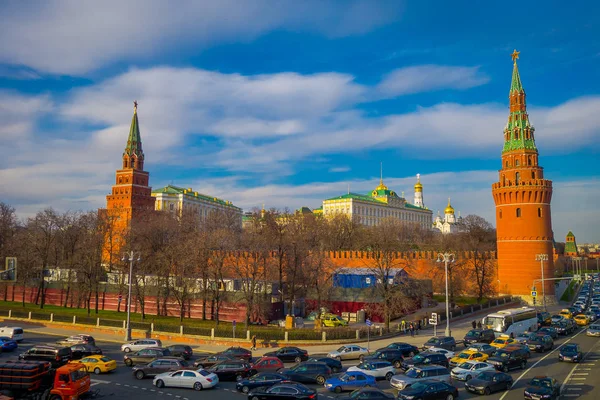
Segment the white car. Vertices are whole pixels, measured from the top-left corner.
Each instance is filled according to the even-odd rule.
[[[197,391],[198,391],[216,386],[219,382],[218,376],[215,374],[202,369],[196,371],[190,370],[181,370],[163,373],[156,376],[153,380],[153,384],[158,388],[169,387],[192,388]]]
[[[140,340],[135,340],[128,343],[123,344],[121,347],[121,351],[128,353],[134,351],[138,351],[150,347],[162,347],[162,342],[157,339],[138,339]]]
[[[488,371],[495,371],[495,366],[484,362],[471,360],[462,363],[456,367],[451,370],[451,378],[463,381],[467,381],[471,379],[477,375],[481,372]]]
[[[363,347],[356,345],[344,345],[339,348],[335,351],[330,352],[327,356],[338,360],[360,359],[362,355],[364,357],[370,354],[369,350]]]
[[[359,365],[348,368],[348,371],[357,371],[362,372],[367,375],[373,376],[376,379],[385,379],[390,380],[395,373],[395,368],[390,362],[386,361],[362,361]]]
[[[445,355],[447,358],[449,360],[455,356],[455,352],[442,348],[434,347],[428,349],[429,352],[441,353]]]

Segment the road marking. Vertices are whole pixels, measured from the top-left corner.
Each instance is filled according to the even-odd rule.
[[[92,382],[103,383],[111,383],[111,381],[102,380],[98,379],[91,379]]]
[[[119,383],[115,383],[116,386],[121,386],[121,384]]]
[[[579,391],[583,389],[581,388],[572,388],[568,387],[570,388],[566,388],[566,390]]]
[[[92,386],[98,385],[100,383],[98,382],[94,382],[90,384],[90,388]]]
[[[557,347],[551,351],[546,355],[540,359],[522,373],[517,379],[513,381],[511,388],[515,386],[527,373],[538,365],[542,361],[551,355],[584,331],[582,331],[574,335]],[[503,400],[511,391],[505,391],[503,395],[501,396],[499,400]],[[561,387],[561,392],[562,392],[564,384]],[[567,378],[567,380],[570,376],[570,373]]]
[[[147,390],[147,388],[140,388],[143,390]]]
[[[583,376],[588,375],[590,374],[588,373],[582,373],[578,372],[573,374],[574,375],[585,375]]]
[[[576,369],[579,365],[575,365],[567,376],[565,380],[562,384],[560,388],[559,393],[563,393],[567,380],[568,382]],[[597,342],[583,357],[583,359],[587,359],[587,357],[594,349],[597,345]],[[583,383],[569,383],[572,384],[579,384],[583,385]],[[585,365],[591,365],[589,364],[582,364]],[[579,378],[580,379],[584,379],[585,381],[585,378]],[[578,334],[574,336],[572,337],[574,337],[578,335]],[[576,379],[578,379],[577,378],[573,378]]]
[[[570,378],[570,380],[585,380],[588,378]]]
[[[595,364],[593,363],[584,363],[579,365],[591,366],[595,366]]]

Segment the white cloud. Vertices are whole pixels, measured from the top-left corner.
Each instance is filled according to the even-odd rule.
[[[4,144],[8,141],[12,142],[24,140],[31,133],[32,129],[40,115],[45,113],[52,109],[53,105],[49,97],[45,95],[32,96],[28,96],[13,92],[0,90],[0,144]]]
[[[331,167],[329,170],[329,172],[334,173],[338,173],[347,172],[351,170],[351,168],[347,166],[342,166],[338,167]]]
[[[389,73],[377,87],[377,91],[384,97],[389,97],[416,93],[442,89],[466,89],[482,85],[489,82],[489,77],[479,71],[479,67],[444,66],[438,65],[421,65],[402,68],[396,70]]]
[[[273,2],[268,0],[240,1],[232,0],[181,0],[175,5],[170,2],[145,0],[85,2],[55,0],[39,2],[4,2],[0,7],[0,62],[16,65],[26,65],[38,70],[59,74],[82,74],[117,61],[135,63],[167,57],[176,58],[184,50],[200,51],[213,44],[237,41],[250,41],[270,31],[283,30],[316,32],[331,37],[361,34],[397,19],[403,6],[397,1],[374,2],[366,0],[353,0],[341,4],[333,1],[311,0],[298,1],[290,0]]]

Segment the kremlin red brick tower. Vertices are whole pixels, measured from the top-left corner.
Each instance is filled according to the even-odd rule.
[[[121,258],[121,252],[126,243],[127,235],[131,220],[139,218],[145,213],[154,210],[155,198],[151,196],[151,187],[149,187],[149,173],[144,170],[144,157],[137,113],[137,102],[134,102],[134,113],[132,119],[127,143],[122,156],[122,168],[116,171],[115,183],[112,187],[112,193],[106,196],[107,204],[106,209],[100,210],[109,225],[105,242],[104,263],[112,265],[117,260]]]
[[[492,192],[496,208],[499,292],[518,295],[531,302],[531,293],[534,280],[542,279],[542,264],[544,279],[554,278],[553,251],[553,236],[551,216],[552,181],[544,179],[543,169],[538,163],[539,154],[535,142],[534,129],[529,120],[526,108],[526,95],[521,83],[517,62],[519,52],[515,50],[512,55],[514,65],[509,96],[510,111],[507,124],[504,130],[504,144],[502,152],[502,168],[499,172],[499,182],[492,184]],[[554,281],[545,281],[546,304],[554,303]],[[542,294],[544,291],[540,281],[535,283],[537,294],[537,304],[543,304]]]

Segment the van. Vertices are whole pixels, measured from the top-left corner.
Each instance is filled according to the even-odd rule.
[[[15,341],[20,342],[23,340],[23,336],[24,332],[22,328],[20,327],[11,327],[3,326],[5,327],[0,327],[0,336],[3,336],[8,337]]]
[[[394,375],[390,380],[390,385],[398,390],[402,390],[421,380],[431,380],[442,381],[450,384],[451,380],[451,376],[450,372],[447,368],[440,366],[429,366],[421,368],[417,367],[410,369],[401,375]]]
[[[484,343],[491,344],[495,339],[495,334],[493,330],[485,328],[487,329],[472,329],[465,335],[464,340],[464,346],[467,347],[474,343]]]
[[[31,348],[18,356],[20,360],[46,361],[51,363],[52,367],[56,368],[66,364],[72,359],[72,353],[70,347],[43,345],[39,345]]]

